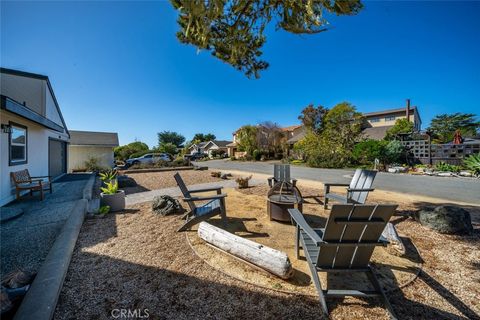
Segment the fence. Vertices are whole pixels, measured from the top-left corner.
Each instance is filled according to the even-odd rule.
[[[464,158],[472,154],[480,153],[480,143],[458,144],[432,144],[427,140],[414,140],[412,141],[402,141],[402,143],[413,157],[415,161],[425,164],[435,164],[441,161],[454,165],[460,165]]]

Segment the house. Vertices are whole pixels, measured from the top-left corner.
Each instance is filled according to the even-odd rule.
[[[0,68],[0,116],[1,120],[0,143],[0,205],[4,205],[14,199],[12,184],[10,177],[11,172],[28,169],[32,176],[42,176],[49,175],[53,178],[58,178],[67,172],[67,146],[70,136],[48,76],[4,68]]]
[[[206,153],[211,159],[213,151],[224,151],[226,155],[228,153],[228,149],[227,144],[228,146],[231,142],[232,141],[220,140],[211,140],[206,143],[203,148],[205,154]]]
[[[365,137],[371,139],[380,140],[384,138],[388,130],[395,125],[396,120],[404,118],[408,119],[409,121],[413,123],[414,129],[418,133],[421,129],[421,119],[419,113],[418,107],[410,105],[410,99],[407,99],[405,108],[392,109],[368,113],[364,113],[365,121],[363,132]]]
[[[199,142],[201,143],[192,144],[188,149],[190,153],[190,154],[201,153],[205,153],[204,147],[205,147],[208,142]]]
[[[235,158],[239,158],[245,156],[245,152],[238,151],[238,139],[237,134],[240,129],[237,129],[236,131],[232,133],[233,141],[230,143],[226,145],[227,149],[228,156],[230,157],[234,156]],[[293,126],[282,127],[281,126],[280,131],[286,134],[285,135],[282,139],[287,139],[287,144],[289,140],[295,136],[299,135],[304,129],[302,125],[291,125]],[[261,128],[261,124],[257,127]]]
[[[118,133],[104,132],[76,131],[70,129],[70,144],[68,148],[69,157],[68,160],[68,171],[70,172],[78,170],[85,169],[85,162],[93,157],[98,160],[98,166],[105,168],[111,168],[114,164],[114,148],[119,146]]]

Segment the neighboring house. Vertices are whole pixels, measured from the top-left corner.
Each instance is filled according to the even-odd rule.
[[[204,147],[205,147],[208,142],[199,142],[201,143],[193,144],[188,148],[190,153],[190,154],[201,153],[205,153]]]
[[[238,139],[237,134],[240,129],[237,129],[236,131],[232,133],[232,137],[233,141],[230,143],[226,145],[227,149],[228,156],[230,157],[234,156],[235,158],[239,158],[244,156],[246,152],[242,152],[238,151]],[[298,135],[304,130],[302,125],[291,125],[293,126],[289,126],[280,128],[281,131],[285,133],[285,139],[287,139],[287,144],[289,140]]]
[[[220,140],[211,140],[206,143],[203,148],[204,152],[204,153],[208,154],[209,157],[212,157],[212,151],[215,150],[222,150],[226,153],[228,153],[228,149],[227,144],[228,146],[231,142],[232,141]]]
[[[410,99],[407,99],[406,106],[403,108],[393,109],[375,112],[366,113],[362,114],[365,118],[365,123],[363,132],[365,137],[371,139],[380,140],[384,138],[388,129],[394,126],[396,120],[404,118],[408,119],[409,121],[413,123],[414,129],[418,133],[421,129],[421,120],[417,106],[410,106]]]
[[[103,132],[78,131],[70,130],[70,144],[68,148],[69,149],[68,170],[70,172],[85,169],[85,162],[92,157],[97,159],[99,167],[110,168],[114,166],[114,148],[119,146],[118,137],[117,133]]]
[[[32,176],[42,176],[49,175],[56,179],[67,172],[67,145],[69,141],[69,133],[67,128],[50,82],[47,76],[4,68],[0,68],[0,116],[1,120],[0,143],[0,205],[4,205],[14,199],[10,172],[28,169]]]

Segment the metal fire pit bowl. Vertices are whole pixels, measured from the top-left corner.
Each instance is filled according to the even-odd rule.
[[[270,220],[274,220],[286,222],[291,222],[290,214],[289,214],[287,209],[296,208],[302,213],[303,207],[303,199],[301,194],[298,188],[290,183],[286,182],[278,182],[272,187],[267,196],[267,210]]]

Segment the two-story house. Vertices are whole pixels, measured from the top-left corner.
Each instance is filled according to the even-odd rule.
[[[380,140],[384,138],[388,129],[394,126],[396,121],[399,119],[405,118],[412,122],[415,131],[419,132],[421,129],[421,120],[418,108],[410,105],[410,99],[407,99],[405,108],[392,109],[374,112],[362,113],[365,118],[365,123],[363,132],[365,137],[373,139]]]

